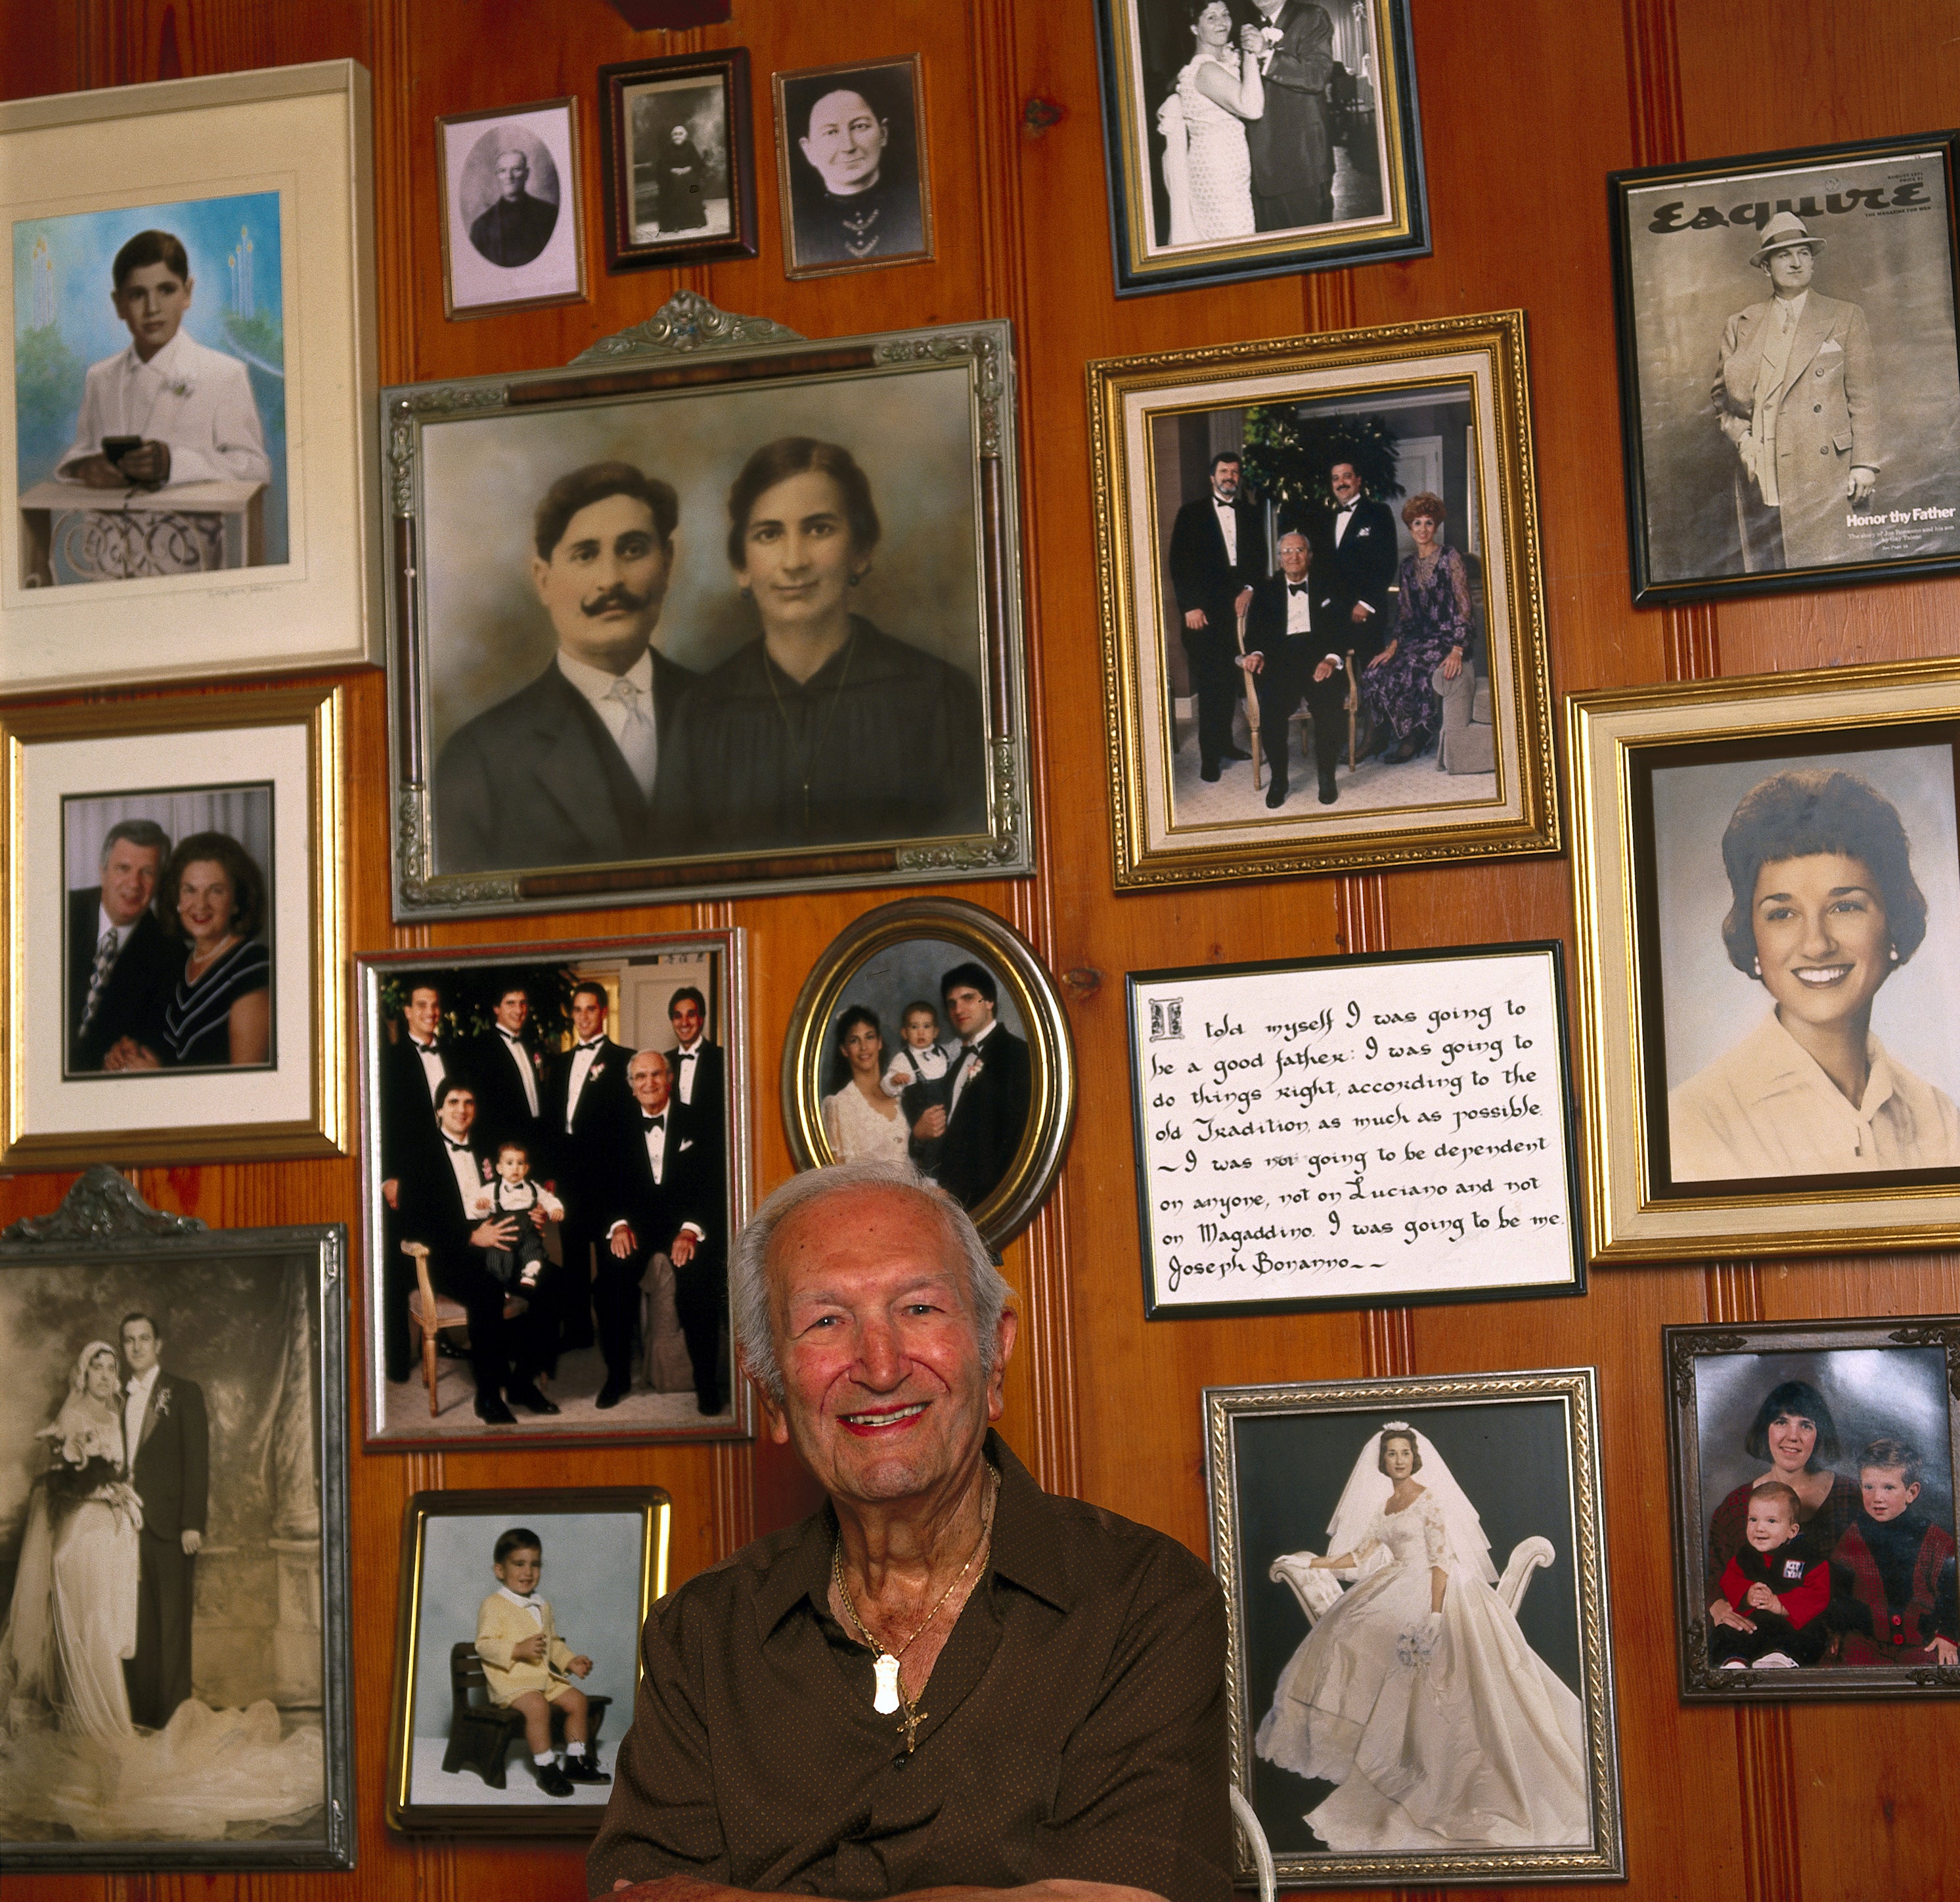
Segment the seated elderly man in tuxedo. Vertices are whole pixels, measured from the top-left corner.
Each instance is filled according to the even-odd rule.
[[[462,1304],[466,1311],[477,1417],[491,1424],[515,1423],[505,1398],[534,1414],[555,1414],[561,1411],[535,1384],[552,1351],[552,1270],[548,1264],[536,1300],[528,1300],[524,1312],[506,1320],[504,1306],[510,1291],[485,1261],[485,1250],[511,1248],[517,1239],[517,1215],[475,1213],[494,1174],[494,1154],[472,1139],[476,1121],[476,1095],[467,1083],[446,1078],[434,1092],[437,1151],[426,1167],[400,1182],[399,1220],[402,1239],[425,1244],[434,1287]]]
[[[1338,798],[1335,778],[1348,685],[1344,650],[1369,638],[1358,631],[1346,612],[1347,602],[1309,578],[1313,554],[1306,534],[1293,530],[1281,536],[1278,547],[1281,572],[1258,584],[1247,617],[1246,650],[1238,664],[1255,676],[1261,714],[1261,736],[1271,772],[1265,803],[1271,809],[1284,805],[1289,788],[1288,720],[1304,697],[1312,716],[1320,803],[1332,804]]]
[[[993,1891],[1024,1902],[1229,1902],[1231,1865],[1223,1596],[1209,1568],[1172,1539],[1083,1502],[1045,1493],[994,1432],[1018,1325],[1010,1290],[963,1210],[903,1161],[836,1164],[792,1177],[759,1208],[733,1249],[733,1316],[743,1372],[756,1384],[770,1438],[794,1448],[828,1496],[803,1524],[756,1541],[660,1601],[642,1634],[642,1671],[606,1819],[587,1862],[591,1894],[627,1890],[645,1902],[740,1902],[759,1892],[977,1902]]]

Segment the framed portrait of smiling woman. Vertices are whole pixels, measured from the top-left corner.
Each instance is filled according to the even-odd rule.
[[[1742,1255],[1943,1245],[1960,1232],[1960,1044],[1947,1003],[1960,984],[1960,663],[1942,660],[1573,696],[1568,705],[1592,1228],[1602,1258],[1656,1258],[1705,1249]]]

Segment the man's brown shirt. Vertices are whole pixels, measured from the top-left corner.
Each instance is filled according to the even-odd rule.
[[[836,1521],[829,1506],[796,1528],[754,1543],[660,1601],[643,1635],[644,1669],[605,1822],[587,1861],[590,1893],[678,1873],[746,1888],[858,1899],[950,1883],[1005,1887],[1055,1877],[1134,1885],[1179,1902],[1227,1902],[1230,1888],[1224,1605],[1211,1571],[1169,1538],[1087,1504],[1044,1493],[999,1437],[990,1433],[986,1455],[1001,1474],[988,1569],[958,1618],[924,1689],[915,1753],[908,1756],[897,1717],[874,1713],[872,1654],[830,1618],[826,1606]]]

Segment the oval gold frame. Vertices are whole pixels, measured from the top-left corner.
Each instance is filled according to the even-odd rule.
[[[1029,1114],[1020,1147],[1001,1183],[971,1214],[983,1238],[998,1251],[1026,1226],[1058,1174],[1072,1126],[1075,1098],[1074,1057],[1065,1013],[1054,983],[1031,945],[1007,922],[976,905],[956,899],[919,899],[896,902],[870,911],[845,929],[818,959],[797,999],[785,1042],[781,1085],[784,1119],[793,1160],[800,1172],[835,1161],[821,1123],[818,1058],[826,1057],[825,1032],[854,975],[873,956],[900,942],[918,937],[942,939],[997,971],[1027,1028],[1031,1075]]]

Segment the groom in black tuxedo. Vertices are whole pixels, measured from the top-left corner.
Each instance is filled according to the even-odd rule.
[[[1325,10],[1312,0],[1256,0],[1261,20],[1241,30],[1242,46],[1261,65],[1265,103],[1261,117],[1246,122],[1245,134],[1250,157],[1255,221],[1257,231],[1292,230],[1329,223],[1332,218],[1333,154],[1328,105],[1328,87],[1334,65],[1332,22]]]
[[[142,1505],[136,1649],[123,1666],[133,1722],[158,1730],[192,1694],[192,1622],[195,1563],[206,1525],[208,1486],[208,1427],[203,1396],[197,1384],[163,1370],[160,1358],[162,1344],[152,1317],[137,1312],[124,1317],[119,1330],[123,1357],[129,1373],[125,1404],[124,1440],[130,1478]]]
[[[947,1072],[947,1106],[926,1105],[919,1083],[909,1086],[900,1102],[917,1140],[945,1138],[934,1175],[939,1185],[971,1211],[996,1188],[1008,1172],[1026,1128],[1031,1095],[1031,1066],[1028,1046],[997,1021],[998,987],[993,975],[977,962],[956,965],[943,975],[940,988],[949,1019],[963,1037],[963,1047]]]
[[[1344,663],[1346,650],[1368,638],[1347,615],[1347,603],[1309,576],[1313,558],[1306,535],[1295,529],[1281,536],[1278,547],[1281,572],[1258,584],[1247,618],[1246,654],[1240,663],[1255,679],[1261,713],[1261,735],[1271,774],[1265,803],[1275,809],[1284,803],[1288,791],[1288,720],[1303,696],[1312,713],[1320,803],[1332,804],[1338,797],[1335,777],[1348,683]],[[1363,664],[1373,650],[1363,645],[1357,657]]]
[[[1213,456],[1208,494],[1182,504],[1175,518],[1168,555],[1169,574],[1198,708],[1197,723],[1201,779],[1217,781],[1222,762],[1249,756],[1233,744],[1232,722],[1239,695],[1236,620],[1249,603],[1251,587],[1265,571],[1265,535],[1260,512],[1242,497],[1242,466],[1239,452],[1226,449]]]

